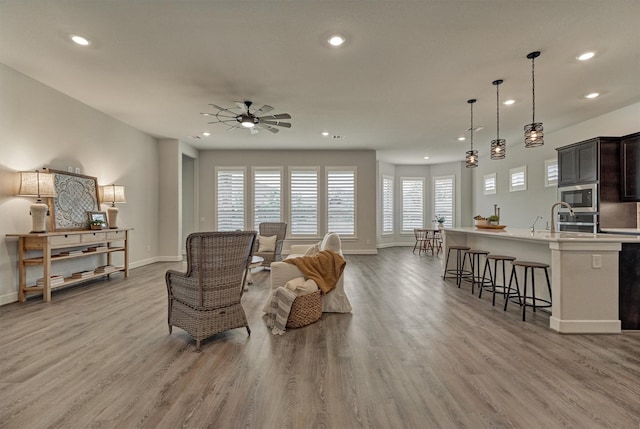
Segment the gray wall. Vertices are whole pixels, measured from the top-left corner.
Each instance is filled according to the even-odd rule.
[[[136,266],[154,261],[157,254],[158,208],[158,161],[157,144],[155,139],[90,107],[0,64],[0,150],[2,157],[0,168],[0,296],[0,304],[16,301],[18,288],[17,239],[5,238],[8,233],[27,233],[32,228],[28,208],[34,199],[15,196],[18,188],[17,172],[45,167],[66,171],[68,166],[79,169],[82,174],[97,177],[99,185],[115,183],[125,186],[127,203],[119,206],[118,226],[132,228],[130,247],[130,262]],[[69,275],[84,263],[80,258],[70,261],[56,263],[52,273]],[[32,266],[27,272],[31,283],[43,273]]]

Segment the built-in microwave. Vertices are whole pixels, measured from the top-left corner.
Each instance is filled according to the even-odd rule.
[[[597,201],[598,197],[597,188],[597,183],[590,184],[578,185],[558,188],[558,196],[559,200],[570,204],[575,212],[598,212],[598,205]],[[559,211],[567,211],[569,210],[561,206]]]

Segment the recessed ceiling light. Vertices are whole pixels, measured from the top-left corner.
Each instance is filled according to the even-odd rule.
[[[332,36],[328,39],[328,43],[333,46],[336,47],[338,47],[345,43],[345,38],[342,36],[337,34]]]
[[[503,102],[504,105],[511,105],[515,103],[515,100],[511,99],[508,99]]]
[[[326,137],[327,136],[329,136],[329,132],[323,131],[321,134]]]
[[[205,136],[210,136],[210,133],[208,132],[203,132],[202,135]]]
[[[458,137],[458,141],[464,141],[467,139],[464,137]]]
[[[596,98],[600,95],[598,94],[600,93],[594,92],[592,93],[591,93],[584,95],[584,98],[591,99]]]
[[[76,35],[71,35],[71,40],[75,43],[82,46],[87,46],[91,44],[91,43],[89,40],[82,36]]]
[[[423,158],[426,160],[430,159],[429,158],[429,156],[424,156]]]
[[[595,52],[585,52],[577,57],[578,60],[583,61],[589,60],[595,56]]]

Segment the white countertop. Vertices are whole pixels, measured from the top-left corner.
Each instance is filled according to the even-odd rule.
[[[635,235],[640,235],[640,229],[634,228],[605,228],[600,230],[603,232],[608,233],[624,234]]]
[[[552,234],[547,230],[537,230],[533,233],[528,229],[519,228],[489,229],[482,229],[475,227],[459,227],[455,228],[444,228],[445,235],[449,231],[484,236],[489,236],[497,238],[539,241],[546,242],[592,242],[605,243],[609,242],[618,243],[640,243],[640,235],[607,234],[603,233],[596,234],[592,233],[572,232],[557,232]]]

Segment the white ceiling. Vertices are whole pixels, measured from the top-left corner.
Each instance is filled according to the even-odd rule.
[[[501,137],[510,145],[522,145],[524,124],[531,122],[531,62],[525,55],[536,50],[543,52],[536,62],[536,119],[542,121],[547,133],[640,101],[640,0],[395,0],[391,1],[259,0],[1,0],[0,5],[0,62],[155,137],[180,139],[202,149],[375,149],[381,161],[399,164],[424,164],[462,160],[470,142],[457,141],[470,125],[468,98],[477,98],[474,124],[487,127],[474,135],[474,148],[486,155],[490,140],[495,138],[496,108],[495,79],[505,79],[500,88],[501,99],[516,98],[514,106],[501,106]],[[252,100],[258,107],[268,103],[275,108],[272,113],[290,113],[293,127],[274,134],[264,131],[254,136],[242,128],[229,131],[222,125],[209,125],[200,112],[215,112],[208,103],[229,107],[242,100]],[[348,41],[340,48],[329,47],[326,41],[333,32],[345,35]],[[77,47],[68,38],[73,32],[93,40],[88,48]],[[575,56],[589,49],[598,52],[594,60],[579,62]],[[602,93],[596,100],[585,100],[582,95],[595,91]],[[193,138],[205,131],[212,132],[210,137]],[[332,135],[320,136],[325,129]]]

